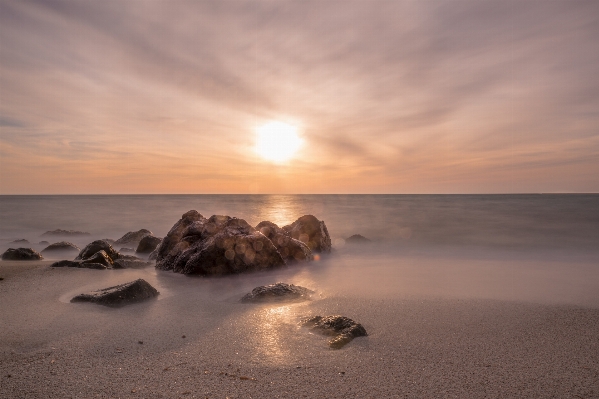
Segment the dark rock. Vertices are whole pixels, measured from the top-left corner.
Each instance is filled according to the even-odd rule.
[[[137,253],[151,253],[157,248],[161,241],[161,238],[156,237],[150,234],[143,237],[139,243],[136,250]]]
[[[94,254],[90,257],[79,261],[82,264],[96,263],[101,264],[109,268],[113,266],[113,261],[111,257],[104,250],[100,250]]]
[[[207,219],[195,211],[189,211],[176,223],[163,240],[158,250],[156,268],[164,270],[171,270],[184,274],[221,275],[268,269],[283,266],[285,262],[272,242],[265,236],[249,225],[245,220],[226,216],[215,215]]]
[[[136,257],[122,255],[120,258],[115,260],[113,264],[113,268],[117,269],[117,268],[121,269],[128,268],[141,268],[148,267],[154,264],[151,262],[147,262],[143,260]]]
[[[75,261],[67,260],[62,260],[54,263],[49,266],[52,267],[74,267],[78,268],[97,269],[105,270],[105,269],[109,268],[103,264],[97,263],[90,263],[92,262],[83,263],[82,261],[74,260]]]
[[[118,307],[150,299],[160,295],[158,291],[143,279],[139,279],[132,282],[91,292],[86,294],[81,294],[71,299],[71,302],[90,302],[112,307]]]
[[[317,316],[306,319],[302,322],[303,326],[309,327],[325,335],[332,335],[333,337],[329,342],[329,346],[334,349],[339,349],[356,337],[363,336],[367,336],[366,331],[362,325],[344,316],[334,315],[336,316]]]
[[[138,243],[142,240],[141,239],[147,235],[151,235],[152,233],[151,231],[144,229],[143,229],[133,232],[129,232],[125,234],[125,235],[115,241],[115,244],[119,244]]]
[[[115,240],[114,239],[106,238],[105,239],[101,239],[104,241],[110,244],[110,245],[114,245],[115,244]]]
[[[286,262],[301,261],[309,261],[313,259],[312,251],[310,249],[307,245],[300,241],[291,237],[286,231],[269,221],[263,221],[256,226],[256,230],[260,231],[264,235],[271,240],[283,258]]]
[[[44,240],[45,241],[41,241],[40,240],[39,245],[49,245],[49,242]]]
[[[31,244],[30,243],[28,240],[24,239],[18,239],[8,243],[10,244],[27,245]]]
[[[330,252],[331,248],[331,240],[326,226],[324,221],[320,221],[312,215],[304,215],[291,224],[282,228],[289,236],[304,243],[314,252]]]
[[[371,240],[359,234],[356,234],[349,237],[345,240],[347,244],[348,243],[352,244],[357,243],[367,243],[371,242]]]
[[[241,302],[288,302],[309,300],[314,291],[308,289],[303,287],[279,282],[279,283],[254,288],[251,293],[246,294],[245,296],[241,298]]]
[[[113,248],[109,243],[103,240],[96,240],[86,246],[79,254],[74,260],[83,260],[91,258],[95,254],[100,251],[104,251],[107,256],[112,260],[118,259],[119,255]]]
[[[8,248],[2,255],[2,260],[41,260],[44,258],[41,254],[30,248],[16,248],[18,249]]]
[[[132,248],[124,247],[122,248],[120,248],[119,253],[128,253],[136,251]]]
[[[63,241],[55,243],[54,243],[48,246],[41,251],[42,253],[47,252],[74,252],[79,253],[80,249],[80,248],[73,244],[69,242]]]
[[[57,230],[49,231],[45,232],[42,236],[86,236],[91,234],[87,232],[85,232],[72,230],[68,230],[56,229]]]

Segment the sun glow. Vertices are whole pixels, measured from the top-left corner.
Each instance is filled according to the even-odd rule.
[[[279,163],[290,160],[296,152],[302,146],[303,141],[297,134],[297,127],[289,124],[277,121],[274,121],[257,128],[257,133],[256,152],[265,159]]]

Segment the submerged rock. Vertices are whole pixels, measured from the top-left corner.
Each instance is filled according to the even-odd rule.
[[[69,242],[63,241],[55,243],[54,243],[48,246],[41,251],[42,253],[46,252],[59,253],[70,252],[74,252],[78,253],[80,252],[80,248],[73,244]]]
[[[133,232],[129,232],[124,235],[120,238],[115,241],[115,244],[139,243],[142,239],[144,237],[152,234],[152,232],[146,229],[140,229],[140,230]]]
[[[37,244],[42,245],[49,245],[49,242],[44,240],[42,241],[41,241]]]
[[[52,231],[48,231],[42,234],[42,236],[82,236],[91,235],[90,233],[86,232],[79,231],[73,230],[67,230],[57,229]]]
[[[301,301],[310,299],[310,296],[315,292],[304,287],[279,282],[279,283],[264,286],[260,286],[253,289],[252,292],[247,294],[241,298],[241,302],[267,302],[271,301],[275,302],[282,301]]]
[[[73,267],[78,268],[97,269],[104,270],[108,268],[105,264],[90,262],[86,262],[79,260],[62,260],[53,263],[49,267]]]
[[[101,251],[104,251],[105,253],[112,261],[119,258],[118,252],[107,242],[103,240],[96,240],[86,246],[79,254],[74,260],[83,260],[91,258],[92,256]]]
[[[274,245],[269,239],[249,225],[245,220],[227,216],[215,215],[207,219],[195,211],[189,211],[176,223],[163,240],[158,250],[156,268],[164,270],[171,270],[184,274],[217,275],[231,274],[268,269],[283,266],[285,262]]]
[[[36,251],[30,248],[16,248],[18,249],[8,248],[2,255],[2,260],[42,260],[43,256]]]
[[[162,239],[154,236],[150,234],[143,237],[140,241],[135,252],[138,253],[150,253],[154,251],[158,246],[160,243]]]
[[[114,260],[113,264],[113,268],[117,269],[132,268],[141,268],[148,267],[154,264],[151,262],[147,262],[141,259],[134,256],[125,255],[121,255],[118,259]]]
[[[371,242],[371,240],[359,234],[354,234],[346,239],[345,242],[350,244],[359,243],[367,243]]]
[[[329,342],[329,346],[333,349],[339,349],[356,337],[363,336],[367,336],[366,331],[362,325],[349,318],[342,316],[337,315],[333,316],[315,316],[307,319],[302,322],[302,325],[317,331],[325,335],[333,335],[333,338]]]
[[[324,222],[319,220],[313,215],[304,215],[298,219],[293,223],[282,228],[289,236],[304,243],[314,252],[330,252],[331,248],[331,240],[326,226]]]
[[[139,302],[153,298],[160,294],[158,291],[143,279],[139,279],[132,282],[102,289],[85,294],[81,294],[71,299],[71,302],[90,302],[112,307],[120,307],[129,304]]]
[[[27,245],[31,243],[26,239],[18,239],[8,243],[10,244],[12,244]]]

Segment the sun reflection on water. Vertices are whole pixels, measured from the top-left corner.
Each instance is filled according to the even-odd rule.
[[[260,213],[261,220],[267,220],[276,224],[280,227],[293,223],[298,218],[302,215],[300,209],[291,196],[283,195],[271,195],[265,200]]]

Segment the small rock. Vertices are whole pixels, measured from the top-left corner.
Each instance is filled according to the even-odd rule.
[[[27,245],[31,244],[30,243],[28,240],[24,239],[18,239],[8,243],[10,244]]]
[[[47,252],[51,252],[55,253],[62,252],[74,252],[78,253],[80,252],[80,248],[73,244],[69,242],[63,241],[55,243],[54,243],[48,246],[41,251],[42,253]]]
[[[88,262],[83,264],[83,261],[77,260],[72,261],[70,260],[62,260],[54,263],[49,266],[52,267],[73,267],[80,268],[95,269],[99,269],[103,270],[108,268],[106,265],[98,263]]]
[[[43,256],[36,251],[30,248],[16,248],[18,249],[8,248],[2,255],[2,260],[42,260]]]
[[[251,293],[246,294],[245,296],[241,298],[241,302],[254,302],[282,301],[300,301],[309,300],[314,291],[308,289],[303,287],[279,282],[279,283],[254,288]]]
[[[71,299],[71,302],[90,302],[112,307],[117,307],[150,299],[159,295],[158,291],[143,279],[139,279],[132,282],[91,292],[86,294],[81,294]]]
[[[124,235],[120,238],[115,241],[115,244],[139,243],[144,236],[153,234],[152,233],[152,232],[146,229],[142,229],[133,232],[129,232]]]
[[[40,240],[39,245],[49,245],[49,242],[44,240],[45,241],[41,241]]]
[[[162,239],[149,234],[149,235],[144,236],[140,241],[138,246],[137,247],[136,252],[139,253],[150,253],[154,251],[158,246],[162,240]]]
[[[91,258],[95,254],[100,251],[104,251],[109,258],[113,261],[119,258],[119,254],[109,243],[103,240],[96,240],[86,246],[79,254],[74,260],[83,260]]]
[[[344,316],[334,315],[336,316],[317,316],[306,319],[302,323],[303,326],[309,327],[326,335],[331,335],[335,336],[329,341],[329,346],[333,349],[339,349],[356,337],[363,336],[367,336],[366,331],[362,325]]]
[[[42,236],[82,236],[91,235],[90,233],[86,232],[79,231],[73,230],[69,230],[55,229],[57,230],[49,231],[45,232]]]
[[[314,215],[304,215],[291,224],[282,228],[289,236],[306,244],[313,252],[330,252],[331,248],[331,242],[327,227],[324,222],[319,220]]]
[[[371,240],[359,234],[356,234],[349,237],[344,241],[347,243],[353,244],[356,243],[366,243],[371,242]]]

